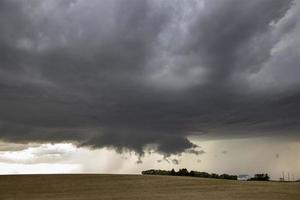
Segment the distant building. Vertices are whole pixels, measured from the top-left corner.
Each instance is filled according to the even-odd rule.
[[[285,181],[284,178],[280,178],[280,181]]]
[[[246,181],[252,178],[250,175],[238,175],[237,180],[244,181]]]

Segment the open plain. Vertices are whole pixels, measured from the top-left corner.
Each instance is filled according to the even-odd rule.
[[[80,175],[16,175],[0,176],[0,200],[75,200],[120,199],[133,200],[140,199],[147,200],[162,199],[166,200],[170,199],[175,200],[221,200],[219,199],[230,200],[234,199],[239,200],[295,200],[300,199],[300,183],[261,182],[246,182],[223,180],[197,178],[183,177],[157,176],[123,175],[105,175],[84,174]]]

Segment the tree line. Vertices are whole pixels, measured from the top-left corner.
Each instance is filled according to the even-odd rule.
[[[177,176],[186,176],[195,177],[207,178],[224,179],[231,180],[235,180],[239,179],[237,175],[221,174],[203,172],[195,171],[189,171],[185,168],[177,170],[176,172],[174,169],[170,170],[158,170],[152,169],[144,171],[142,171],[142,175],[158,175]],[[256,175],[248,180],[250,181],[269,181],[270,178],[268,174],[254,174]]]
[[[177,170],[179,171],[175,171],[174,169],[170,170],[158,170],[152,169],[144,171],[142,171],[142,174],[145,175],[159,175],[178,176],[189,176],[194,177],[211,178],[222,179],[237,180],[237,176],[236,175],[222,174],[220,175],[215,173],[211,173],[195,171],[190,171],[190,172],[185,168],[181,169]]]
[[[256,175],[252,178],[248,180],[259,181],[269,181],[270,178],[268,174],[254,174]]]

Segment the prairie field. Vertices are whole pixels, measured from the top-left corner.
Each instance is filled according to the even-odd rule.
[[[158,176],[124,175],[113,175],[79,174],[77,175],[10,175],[0,176],[0,200],[79,200],[118,199],[135,200],[140,199],[147,200],[162,199],[166,200],[170,199],[175,200],[217,200],[221,199],[228,200],[234,199],[239,200],[300,200],[300,183],[260,182],[246,182],[223,180],[184,177]]]

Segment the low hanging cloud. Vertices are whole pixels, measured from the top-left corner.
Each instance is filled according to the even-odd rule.
[[[228,152],[229,151],[225,150],[220,153],[224,154],[227,154]]]
[[[175,165],[179,165],[180,161],[176,159],[172,159],[172,163]]]
[[[31,164],[46,163],[50,163],[61,162],[67,160],[71,155],[73,153],[77,150],[76,149],[73,145],[69,144],[45,144],[39,145],[35,144],[35,147],[33,144],[32,146],[25,149],[17,149],[13,150],[11,149],[8,151],[0,151],[0,162],[5,163]]]
[[[207,153],[203,150],[189,149],[185,152],[192,154],[194,154],[198,156],[199,155],[201,155]]]
[[[300,32],[300,6],[298,1],[267,0],[263,1],[257,0],[242,3],[236,0],[151,1],[129,0],[120,1],[112,0],[97,1],[71,0],[66,1],[52,0],[39,1],[31,0],[1,0],[0,8],[0,140],[18,143],[71,141],[79,145],[89,146],[94,148],[111,147],[119,151],[132,150],[142,155],[145,147],[151,145],[156,147],[157,152],[167,155],[196,150],[197,146],[187,139],[190,136],[198,136],[226,138],[265,136],[296,138],[300,128],[300,70],[299,66],[300,40],[298,36]]]

